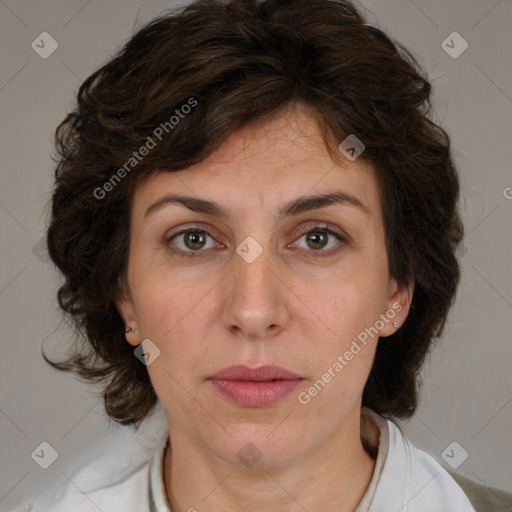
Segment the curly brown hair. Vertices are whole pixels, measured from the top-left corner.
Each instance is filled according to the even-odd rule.
[[[363,15],[349,0],[231,0],[199,0],[178,11],[168,11],[141,28],[112,59],[86,79],[78,91],[76,108],[66,116],[55,132],[57,158],[47,242],[51,258],[66,279],[57,294],[60,307],[68,314],[77,334],[70,357],[58,363],[43,356],[54,368],[72,372],[89,381],[106,381],[102,391],[106,412],[111,419],[137,429],[158,402],[146,368],[133,354],[133,347],[125,341],[124,325],[114,302],[125,283],[130,233],[130,207],[136,186],[153,172],[182,170],[205,159],[243,125],[276,115],[292,105],[304,105],[312,109],[322,131],[327,150],[334,159],[340,156],[337,144],[353,133],[366,145],[362,157],[375,171],[382,204],[390,276],[402,284],[415,283],[412,306],[404,326],[379,345],[363,395],[363,405],[387,417],[409,418],[418,405],[419,371],[434,341],[441,336],[461,277],[455,251],[463,236],[463,226],[458,213],[459,183],[447,133],[432,120],[431,86],[413,54],[366,21]],[[143,158],[135,160],[135,154],[150,140],[156,144]]]

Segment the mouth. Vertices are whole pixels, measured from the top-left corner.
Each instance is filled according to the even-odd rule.
[[[304,380],[301,376],[277,366],[271,365],[266,365],[256,368],[251,368],[241,365],[235,365],[224,369],[208,378],[214,387],[218,391],[226,398],[240,406],[249,407],[266,407],[274,404],[289,394]]]

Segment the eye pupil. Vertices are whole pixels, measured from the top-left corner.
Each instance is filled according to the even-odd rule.
[[[327,235],[326,233],[316,232],[311,232],[307,234],[307,241],[308,245],[312,240],[313,244],[313,245],[310,244],[311,247],[315,249],[319,249],[324,247],[327,241]],[[322,239],[321,241],[319,240]]]

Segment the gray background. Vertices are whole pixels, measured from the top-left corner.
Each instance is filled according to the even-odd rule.
[[[92,393],[96,390],[50,368],[39,356],[42,340],[49,350],[66,342],[70,334],[56,306],[55,296],[59,279],[40,244],[46,222],[44,211],[52,183],[51,154],[54,129],[72,107],[75,93],[83,80],[109,58],[141,24],[174,2],[71,0],[8,0],[0,2],[0,108],[0,154],[1,162],[0,215],[2,256],[0,270],[1,337],[2,341],[0,426],[1,430],[0,509],[8,509],[73,477],[74,469],[106,452],[128,464],[145,455],[166,425],[162,409],[137,435],[104,420],[102,399]],[[457,470],[475,480],[512,491],[512,373],[509,366],[512,359],[512,281],[511,264],[512,162],[512,78],[510,65],[512,5],[510,0],[413,0],[364,0],[370,24],[376,24],[410,48],[430,75],[436,99],[436,118],[449,131],[462,180],[463,194],[461,207],[467,234],[462,254],[463,282],[443,340],[423,369],[423,400],[415,416],[404,427],[415,444],[437,457],[454,441],[461,445],[448,452],[453,460],[469,455]],[[60,455],[48,469],[41,469],[30,456],[42,441],[48,441]],[[440,44],[455,30],[468,42],[469,48],[456,59],[448,55]],[[58,42],[58,50],[43,60],[30,45],[45,30]]]

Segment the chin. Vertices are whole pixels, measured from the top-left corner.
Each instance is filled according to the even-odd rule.
[[[294,463],[304,455],[306,446],[305,441],[295,437],[297,430],[294,435],[291,430],[284,429],[278,433],[280,427],[266,425],[244,429],[240,427],[235,434],[227,427],[232,436],[215,437],[214,443],[210,443],[210,450],[222,459],[231,464],[257,469],[269,469],[288,466]]]

